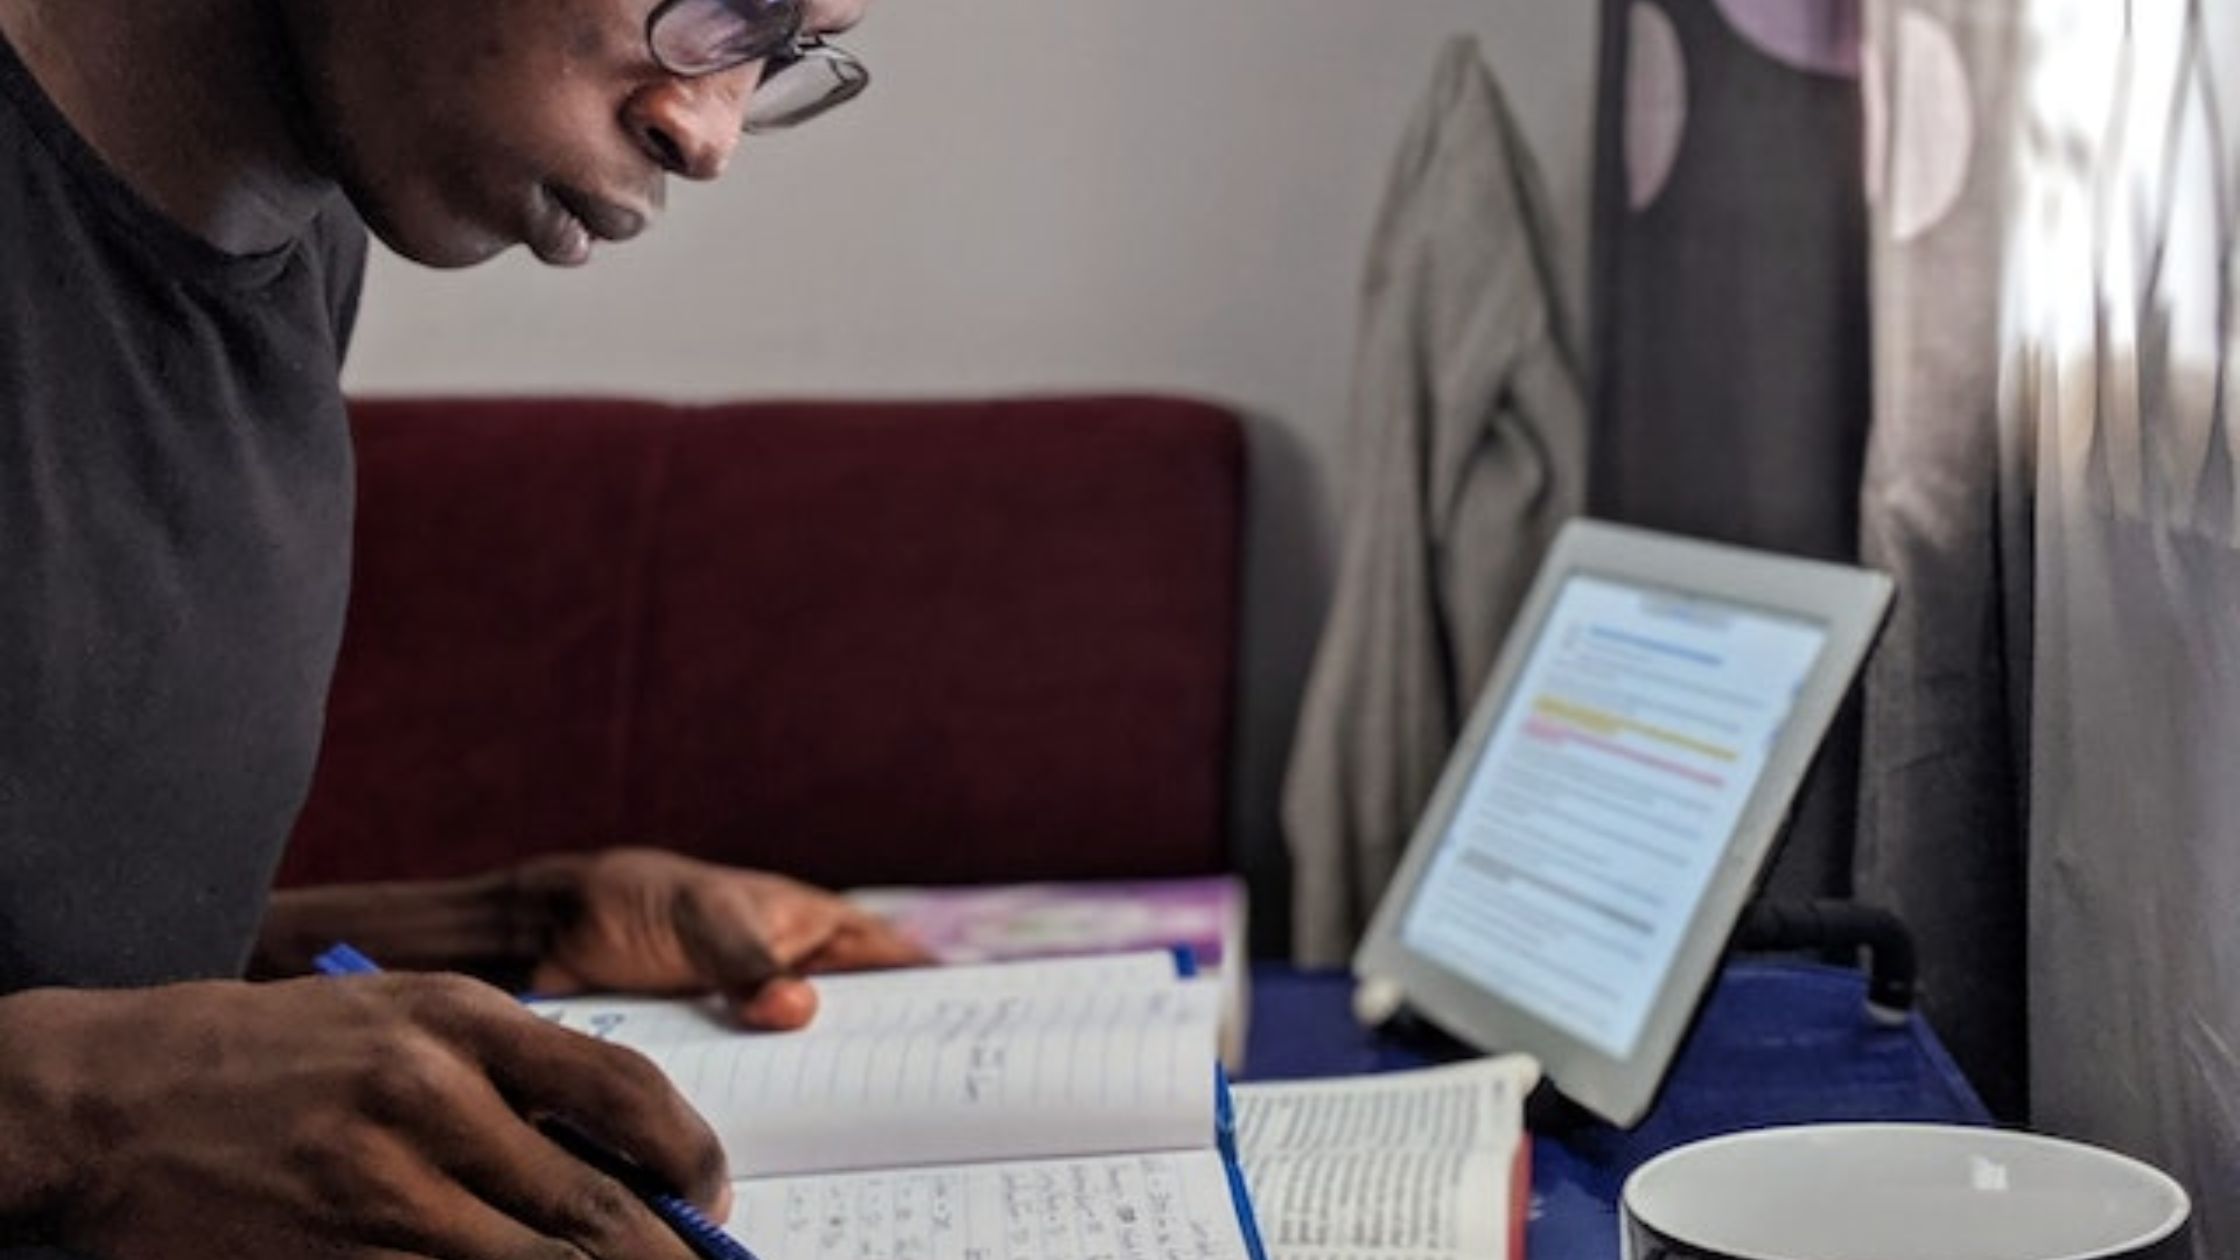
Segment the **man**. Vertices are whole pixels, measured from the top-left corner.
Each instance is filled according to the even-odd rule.
[[[815,1003],[793,971],[905,962],[909,948],[835,899],[781,879],[639,850],[548,861],[474,882],[264,895],[308,782],[346,594],[351,476],[338,374],[365,258],[363,223],[401,254],[435,266],[471,265],[518,243],[564,266],[651,223],[669,175],[709,180],[723,171],[768,69],[818,63],[814,37],[852,24],[862,0],[0,0],[0,1245],[115,1257],[688,1257],[689,1252],[619,1184],[565,1153],[538,1123],[562,1118],[713,1211],[725,1207],[724,1162],[707,1128],[641,1058],[549,1027],[479,981],[429,975],[243,984],[242,968],[299,972],[315,944],[341,936],[412,967],[481,966],[557,989],[722,990],[749,1024],[799,1025]]]

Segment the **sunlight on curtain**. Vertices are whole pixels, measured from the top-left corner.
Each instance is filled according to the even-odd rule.
[[[2240,4],[2232,0],[2028,0],[2002,328],[2002,416],[2036,453],[2037,516],[2031,792],[2029,969],[2033,1115],[2037,1126],[2117,1145],[2168,1166],[2196,1192],[2200,1257],[2240,1255],[2240,493],[2240,381],[2235,309],[2240,303]]]
[[[2018,0],[1876,0],[1867,7],[1868,58],[1863,79],[1873,292],[1873,421],[1860,497],[1862,558],[1896,577],[1900,596],[1868,672],[1856,866],[1858,894],[1898,912],[1915,934],[1922,964],[1924,1009],[1995,1115],[2026,1120],[2024,755],[2029,612],[2029,480],[1998,422],[2001,274],[2010,225],[2008,165],[2017,123]]]

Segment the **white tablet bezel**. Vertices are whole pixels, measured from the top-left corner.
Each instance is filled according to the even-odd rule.
[[[1757,884],[1797,790],[1887,613],[1894,586],[1887,576],[1872,571],[1694,540],[1582,519],[1567,525],[1548,554],[1353,961],[1363,983],[1395,986],[1409,1006],[1447,1031],[1489,1052],[1525,1051],[1538,1059],[1552,1086],[1584,1108],[1623,1128],[1636,1124],[1655,1096],[1743,908]],[[1559,592],[1575,574],[1756,608],[1816,623],[1827,631],[1823,645],[1687,928],[1630,1056],[1622,1060],[1405,946],[1399,932],[1424,876]]]

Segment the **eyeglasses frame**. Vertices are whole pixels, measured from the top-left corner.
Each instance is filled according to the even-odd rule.
[[[804,62],[818,62],[829,69],[837,88],[810,110],[773,123],[756,123],[751,108],[742,130],[755,134],[787,128],[816,117],[860,95],[869,83],[869,70],[857,57],[820,35],[802,33],[807,4],[795,3],[791,20],[773,46],[715,65],[691,69],[675,67],[662,55],[656,32],[664,18],[686,0],[660,0],[648,14],[645,25],[645,38],[649,56],[666,73],[685,79],[703,78],[758,61],[763,63],[756,90]]]

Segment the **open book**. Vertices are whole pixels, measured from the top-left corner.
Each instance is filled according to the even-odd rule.
[[[1284,1260],[1522,1260],[1530,1185],[1530,1146],[1522,1126],[1523,1102],[1539,1078],[1538,1068],[1528,1056],[1512,1055],[1408,1072],[1234,1088],[1236,1144],[1269,1256]]]
[[[1530,1063],[1513,1059],[1342,1081],[1238,1087],[1232,1107],[1213,1066],[1216,991],[1178,978],[1172,954],[1149,953],[818,978],[822,1009],[809,1030],[743,1035],[711,1003],[590,997],[535,1004],[545,1018],[648,1054],[717,1130],[737,1179],[730,1231],[763,1257],[791,1260],[1417,1260],[1502,1256],[1522,1218],[1510,1190],[1522,1184],[1521,1098],[1532,1082]],[[1268,1206],[1271,1247],[1262,1249],[1253,1196]]]

